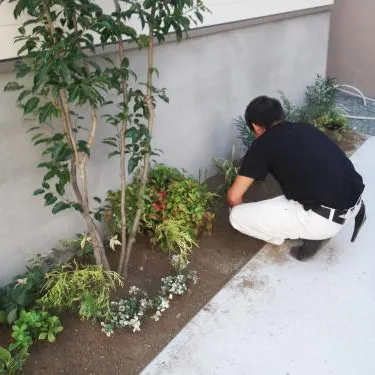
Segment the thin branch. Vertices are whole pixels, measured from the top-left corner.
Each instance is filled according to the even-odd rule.
[[[144,157],[144,162],[140,187],[138,192],[137,209],[127,245],[126,253],[126,257],[122,273],[125,279],[127,278],[129,261],[136,238],[140,222],[144,201],[144,193],[148,178],[150,159],[150,152],[148,149]],[[148,134],[151,136],[154,122],[154,108],[152,95],[153,73],[154,52],[153,27],[153,19],[155,12],[155,7],[153,7],[149,24],[148,47],[148,61],[147,84],[147,94],[145,99],[148,110]]]
[[[87,146],[89,150],[92,148],[95,138],[97,127],[98,120],[97,111],[95,107],[91,107],[91,116],[92,118],[90,130],[88,139]]]
[[[124,119],[121,125],[120,136],[120,184],[121,200],[120,204],[121,216],[121,250],[119,262],[118,267],[118,273],[121,273],[124,267],[125,257],[126,259],[127,240],[126,227],[127,229],[126,206],[126,139],[127,121],[128,120]],[[125,57],[125,53],[124,42],[121,35],[119,35],[118,44],[118,52],[120,59],[120,65]],[[123,102],[125,106],[128,100],[127,89],[127,83],[125,79],[122,79],[121,83],[122,87]],[[115,8],[116,12],[120,13],[121,9],[120,4],[118,0],[114,0]]]

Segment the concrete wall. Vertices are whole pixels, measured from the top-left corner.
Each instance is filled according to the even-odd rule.
[[[329,75],[337,78],[339,82],[355,85],[367,95],[371,97],[375,97],[375,50],[374,46],[375,34],[375,24],[374,20],[375,8],[375,0],[336,0],[333,10],[332,15],[327,72]]]
[[[266,16],[283,13],[329,5],[333,5],[333,0],[206,0],[204,4],[211,10],[211,14],[206,14],[204,18],[204,22],[201,27],[209,26],[253,18]],[[15,5],[4,2],[0,7],[0,60],[16,57],[19,46],[12,44],[13,39],[17,32],[17,28],[21,25],[25,18],[21,17],[17,20],[13,20],[12,12]],[[113,1],[109,0],[97,0],[96,2],[105,10],[109,12],[113,10]],[[139,21],[134,20],[133,27],[138,28]]]
[[[305,87],[312,82],[316,73],[324,73],[326,68],[329,20],[331,14],[327,12],[312,14],[254,26],[237,25],[239,29],[193,38],[177,44],[172,42],[156,48],[156,64],[161,74],[159,87],[167,87],[171,101],[169,105],[161,104],[157,109],[154,146],[165,151],[160,160],[174,166],[185,169],[190,173],[197,174],[198,169],[212,171],[211,159],[215,157],[227,157],[233,144],[236,140],[235,132],[231,124],[234,117],[243,113],[245,107],[254,96],[261,94],[277,95],[278,90],[282,90],[293,99],[299,98]],[[0,283],[6,281],[23,267],[26,261],[38,252],[48,251],[60,239],[83,230],[82,222],[77,215],[70,213],[53,216],[39,198],[31,196],[32,191],[39,186],[41,172],[35,168],[39,158],[39,152],[29,143],[29,135],[24,132],[31,125],[23,119],[14,104],[15,97],[0,91],[0,236],[1,240],[0,261]],[[118,188],[118,160],[107,160],[108,148],[97,143],[90,163],[92,194],[103,196],[108,188]],[[146,63],[140,51],[129,51],[131,62],[141,72]],[[0,74],[0,87],[13,78],[12,73]],[[102,125],[99,132],[104,135],[108,130]]]

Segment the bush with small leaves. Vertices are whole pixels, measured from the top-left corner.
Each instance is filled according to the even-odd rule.
[[[123,284],[122,278],[116,272],[110,271],[105,271],[102,267],[94,265],[84,266],[80,266],[76,261],[71,264],[65,265],[58,269],[46,274],[46,283],[43,288],[45,294],[39,301],[40,305],[46,309],[56,309],[60,311],[65,309],[69,309],[77,312],[82,320],[94,320],[104,318],[110,315],[110,307],[109,302],[111,292]]]
[[[14,342],[9,345],[10,350],[28,350],[35,340],[47,340],[51,343],[55,342],[57,334],[63,330],[60,320],[57,316],[51,315],[45,311],[38,311],[32,310],[30,311],[22,311],[18,320],[15,321],[12,327],[12,335]]]
[[[12,324],[19,316],[20,312],[25,308],[31,307],[40,296],[44,282],[45,269],[41,264],[31,261],[27,267],[25,274],[17,275],[11,283],[0,289],[0,323]]]
[[[337,89],[333,79],[324,77],[317,75],[314,83],[306,88],[303,105],[299,106],[294,106],[288,98],[281,91],[281,97],[286,119],[292,122],[309,123],[315,126],[322,131],[328,130],[332,130],[339,133],[347,127],[347,119],[339,112],[335,101]]]
[[[211,232],[214,215],[210,207],[216,195],[208,191],[207,186],[191,178],[187,178],[177,169],[158,164],[150,173],[148,183],[145,189],[140,229],[149,236],[152,243],[171,254],[180,254],[186,258],[190,253],[193,247],[197,245],[197,236],[204,230]],[[112,191],[108,193],[107,221],[111,238],[119,233],[121,228],[120,201],[120,191]],[[136,175],[135,180],[127,186],[127,202],[126,207],[128,231],[131,227],[137,206],[137,194],[139,181]]]

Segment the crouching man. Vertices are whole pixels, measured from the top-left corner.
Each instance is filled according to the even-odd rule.
[[[276,245],[282,245],[286,239],[302,239],[302,245],[291,249],[291,255],[300,261],[314,256],[324,241],[336,235],[350,218],[355,218],[355,228],[352,239],[353,242],[365,219],[365,208],[361,196],[364,190],[364,185],[361,177],[343,151],[323,133],[311,125],[285,122],[282,106],[278,100],[263,95],[254,99],[246,108],[245,117],[247,124],[256,137],[244,158],[237,177],[228,192],[227,199],[230,206],[230,223],[237,230],[245,234]],[[242,203],[243,197],[255,180],[264,180],[267,173],[271,173],[281,185],[283,195],[276,198],[253,203]]]

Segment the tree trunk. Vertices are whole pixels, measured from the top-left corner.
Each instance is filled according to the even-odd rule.
[[[121,247],[120,258],[118,266],[118,272],[120,275],[123,269],[126,255],[127,241],[127,235],[126,200],[126,138],[127,122],[128,121],[124,120],[121,125],[120,137],[120,184],[121,200],[120,204],[121,210]],[[122,63],[124,58],[125,58],[124,43],[122,39],[122,35],[120,34],[118,44],[118,52],[120,59],[120,64]],[[124,105],[127,105],[128,98],[127,95],[127,83],[124,78],[122,81],[122,87],[123,101]],[[114,0],[115,8],[116,12],[121,12],[121,8],[118,0]]]
[[[138,192],[137,209],[129,237],[126,250],[126,256],[124,266],[121,273],[124,277],[126,279],[128,275],[128,267],[130,258],[138,230],[144,202],[144,195],[145,189],[148,179],[150,160],[150,153],[148,149],[145,155],[140,187]],[[147,94],[145,99],[148,110],[148,130],[149,136],[151,136],[154,122],[154,115],[155,111],[153,103],[152,89],[153,83],[153,66],[154,50],[153,31],[152,22],[149,23],[148,48],[148,62],[147,85]],[[155,7],[151,12],[155,13]]]
[[[110,269],[103,243],[97,228],[91,217],[89,208],[87,178],[86,173],[88,155],[80,155],[73,130],[72,121],[70,115],[70,111],[67,96],[65,90],[61,89],[59,93],[59,105],[62,115],[62,123],[67,141],[73,152],[71,162],[70,177],[73,190],[76,196],[77,201],[81,206],[83,211],[82,214],[86,224],[86,229],[92,240],[94,251],[95,260],[98,265],[102,265],[104,269],[108,270]],[[88,141],[88,148],[90,149],[93,143],[96,131],[97,123],[96,109],[92,108],[92,112],[93,116]],[[55,27],[53,23],[47,3],[42,0],[42,2],[48,27],[52,34],[55,32]],[[81,188],[80,188],[77,177],[77,166],[80,170]]]

